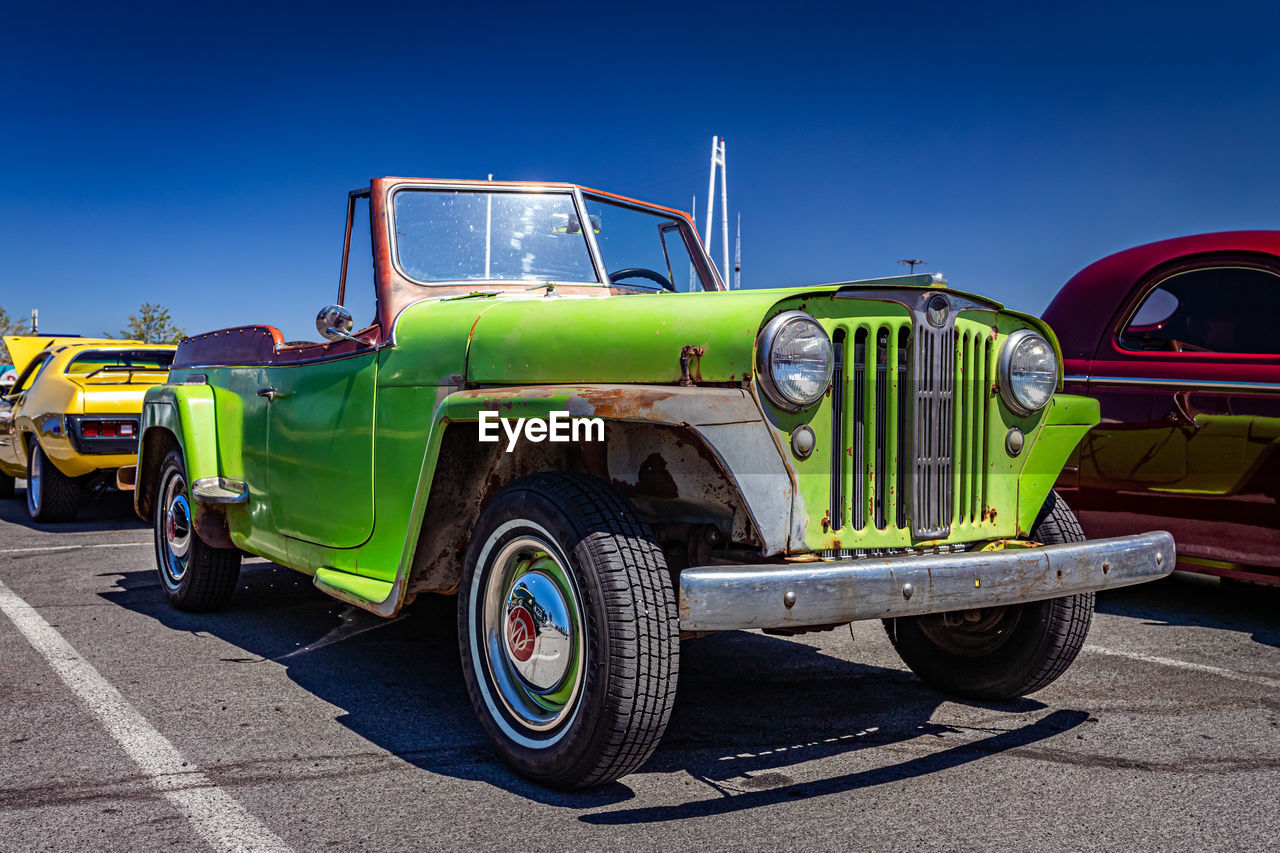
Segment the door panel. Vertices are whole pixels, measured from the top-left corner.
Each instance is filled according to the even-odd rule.
[[[271,367],[264,371],[266,386],[276,389],[270,407],[267,450],[268,494],[274,527],[282,534],[329,547],[348,548],[365,543],[373,530],[373,434],[377,361],[375,351],[364,354],[293,366]]]
[[[1181,267],[1143,283],[1120,316],[1126,318],[1101,341],[1088,372],[1089,392],[1100,400],[1102,422],[1087,438],[1081,454],[1081,485],[1089,490],[1079,496],[1087,531],[1092,537],[1161,526],[1175,533],[1180,558],[1280,568],[1276,545],[1280,538],[1280,339],[1275,336],[1265,307],[1280,291],[1280,273],[1255,259]]]
[[[1088,392],[1099,401],[1101,421],[1085,438],[1080,448],[1080,485],[1086,488],[1109,489],[1142,489],[1177,484],[1185,475],[1185,434],[1160,411],[1160,403],[1152,389],[1135,385],[1126,387],[1098,387],[1092,382]]]

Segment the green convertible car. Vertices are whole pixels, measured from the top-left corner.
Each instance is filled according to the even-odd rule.
[[[159,578],[171,603],[186,610],[211,610],[229,601],[245,551],[307,573],[321,591],[384,616],[393,616],[419,593],[457,594],[461,664],[478,719],[502,760],[527,777],[564,789],[602,784],[637,769],[652,753],[672,713],[681,640],[709,632],[756,628],[788,634],[883,618],[901,658],[927,683],[958,695],[990,699],[1022,695],[1053,682],[1078,654],[1091,620],[1094,591],[1164,576],[1174,565],[1173,539],[1161,532],[1085,542],[1069,507],[1050,491],[1065,459],[1099,417],[1096,401],[1061,394],[1056,339],[1044,324],[926,275],[727,293],[687,214],[574,185],[381,178],[350,194],[338,302],[319,312],[320,343],[287,343],[271,325],[223,329],[183,340],[167,382],[146,392],[137,467],[120,470],[120,485],[136,488],[136,511],[154,525]],[[353,227],[360,231],[368,210],[375,306],[364,329],[344,306]]]

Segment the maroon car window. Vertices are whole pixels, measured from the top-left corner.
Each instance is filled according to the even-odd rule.
[[[1280,297],[1280,276],[1268,270],[1239,266],[1197,268],[1171,275],[1150,292],[1121,333],[1119,340],[1121,348],[1138,351],[1189,352],[1212,352],[1246,354],[1280,354],[1280,337],[1276,336],[1270,312],[1263,309]]]

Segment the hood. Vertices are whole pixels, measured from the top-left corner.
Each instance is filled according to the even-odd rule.
[[[570,298],[498,299],[480,315],[472,331],[467,360],[467,380],[482,384],[524,383],[603,382],[670,384],[681,380],[681,350],[687,346],[704,347],[703,356],[690,364],[694,378],[704,382],[737,382],[751,374],[755,336],[769,309],[782,299],[800,291],[752,290],[685,294],[651,294],[580,299]]]
[[[5,336],[3,340],[12,358],[15,372],[20,375],[33,358],[46,349],[53,349],[72,344],[91,344],[128,345],[141,344],[142,341],[87,338],[76,336],[25,335],[21,336]]]
[[[691,379],[707,383],[738,383],[754,374],[755,340],[760,327],[783,307],[839,313],[851,306],[828,304],[819,310],[818,303],[847,302],[836,294],[855,295],[859,289],[934,288],[946,286],[928,275],[790,288],[679,294],[649,294],[589,299],[559,298],[497,298],[481,313],[472,330],[467,359],[467,380],[478,384],[557,383],[594,382],[670,384],[681,381],[681,358],[684,347],[702,347],[701,357],[690,359]]]

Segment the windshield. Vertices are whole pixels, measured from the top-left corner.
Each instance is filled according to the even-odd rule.
[[[681,226],[683,219],[677,215],[617,203],[589,195],[586,199],[587,213],[594,225],[596,238],[611,282],[629,287],[685,292],[717,289],[705,282],[693,260],[685,241],[686,235],[692,239],[692,232]]]
[[[424,283],[491,280],[598,282],[586,239],[576,214],[573,196],[566,192],[449,191],[407,188],[396,193],[393,201],[397,259],[407,276]]]
[[[168,371],[176,353],[168,350],[90,350],[79,354],[66,366],[65,373],[69,375],[94,375],[102,373],[129,371]]]

